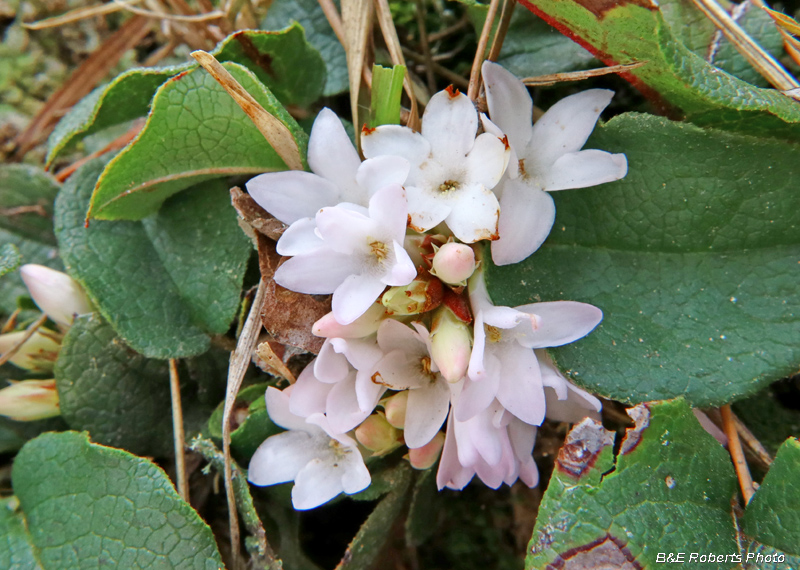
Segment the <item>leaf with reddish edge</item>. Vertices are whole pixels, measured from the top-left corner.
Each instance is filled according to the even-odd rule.
[[[800,132],[800,107],[790,98],[775,90],[757,88],[716,68],[691,51],[678,40],[655,2],[651,0],[519,0],[522,4],[609,65],[648,62],[642,66],[621,74],[664,112],[674,117],[683,115],[695,124],[735,130],[746,130],[750,133],[796,140]]]

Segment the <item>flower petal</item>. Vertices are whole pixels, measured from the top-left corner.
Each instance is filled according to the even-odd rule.
[[[312,252],[324,245],[323,240],[316,234],[316,222],[314,218],[301,218],[290,225],[281,236],[277,243],[276,248],[277,252],[283,256],[294,256]]]
[[[508,137],[509,142],[513,147],[524,148],[530,139],[532,131],[532,114],[533,106],[531,96],[522,81],[498,64],[486,60],[482,66],[482,74],[486,91],[486,97],[491,119]]]
[[[518,310],[537,316],[537,328],[519,338],[519,343],[528,348],[542,348],[560,346],[570,343],[585,336],[595,328],[602,321],[603,314],[600,309],[590,304],[571,301],[555,301],[551,302],[530,304],[517,307]]]
[[[508,424],[508,431],[510,442],[516,458],[519,464],[519,478],[528,486],[532,488],[538,485],[539,479],[539,475],[537,467],[532,455],[536,437],[537,428],[521,421],[515,418]]]
[[[434,227],[443,221],[451,212],[452,208],[449,200],[444,199],[440,196],[416,186],[406,186],[406,194],[408,202],[408,209],[409,225],[414,229],[420,232],[426,231]]]
[[[491,190],[499,182],[505,171],[509,160],[510,150],[508,146],[494,135],[489,133],[483,133],[476,138],[474,145],[467,157],[467,170],[464,180],[465,184],[480,184]]]
[[[326,400],[333,384],[320,382],[314,374],[314,360],[304,368],[293,386],[289,400],[289,408],[291,413],[304,418],[316,413],[324,413]]]
[[[492,192],[481,185],[465,185],[456,190],[458,199],[451,202],[452,210],[445,220],[448,226],[455,236],[463,242],[470,243],[485,239],[493,239],[497,237],[498,219],[500,208],[497,198]]]
[[[341,201],[345,201],[365,205],[367,200],[366,191],[360,192],[356,180],[356,174],[361,162],[357,152],[337,115],[328,108],[324,108],[318,115],[314,122],[309,140],[308,153],[308,164],[313,172],[332,182],[342,192]]]
[[[500,213],[498,222],[499,238],[491,244],[492,261],[499,266],[517,263],[528,257],[541,246],[551,231],[555,218],[555,207],[552,197],[546,192],[524,182],[520,179],[506,180],[502,183],[503,189],[500,201]]]
[[[265,396],[266,406],[270,419],[276,424],[286,429],[293,430],[303,431],[313,434],[319,433],[316,427],[307,423],[304,418],[294,414],[291,411],[290,397],[292,392],[292,387],[283,390],[279,390],[273,387],[268,387]]]
[[[625,154],[613,154],[603,151],[590,149],[566,154],[558,158],[547,172],[542,182],[544,190],[551,191],[589,187],[621,179],[627,175],[627,160]]]
[[[376,222],[379,227],[395,241],[403,241],[406,231],[408,206],[405,189],[397,183],[378,190],[369,201],[369,217]]]
[[[309,433],[301,431],[288,431],[267,438],[257,449],[251,459],[248,469],[248,480],[256,485],[263,486],[276,484],[294,480],[300,470],[316,457],[317,450],[313,443],[313,438]]]
[[[365,160],[359,167],[356,177],[359,186],[365,190],[370,198],[379,190],[390,185],[400,185],[404,184],[408,176],[410,169],[410,164],[408,160],[398,156],[384,155]]]
[[[348,360],[344,354],[337,350],[333,339],[326,339],[321,348],[317,358],[313,362],[315,376],[319,381],[332,384],[344,380],[352,369]]]
[[[392,156],[398,156],[408,160],[412,171],[429,158],[431,151],[430,143],[420,134],[407,127],[396,125],[383,125],[371,130],[363,130],[361,138],[362,149],[365,157],[370,158],[387,155]]]
[[[498,355],[502,364],[502,369],[496,398],[508,411],[521,420],[532,425],[540,425],[544,419],[546,404],[539,366],[533,351],[525,348],[515,343],[504,343]]]
[[[359,406],[356,394],[356,373],[352,372],[346,379],[334,385],[329,394],[326,404],[326,413],[331,431],[342,434],[353,429],[363,422],[370,414],[372,410],[363,411]]]
[[[367,311],[385,288],[384,283],[369,274],[356,275],[350,274],[334,292],[332,300],[332,310],[337,321],[344,325],[350,324]]]
[[[347,208],[344,203],[336,207],[330,207],[320,210],[316,216],[317,231],[328,247],[337,252],[345,254],[362,253],[368,246],[368,236],[379,231],[379,225],[367,215],[356,209]]]
[[[371,476],[360,455],[356,450],[353,453],[346,456],[343,465],[343,472],[341,478],[342,485],[344,493],[351,494],[357,493],[368,487],[371,482]]]
[[[494,401],[499,385],[499,375],[495,374],[487,374],[485,377],[475,381],[471,380],[464,382],[462,390],[455,404],[455,419],[460,422],[466,422],[484,410]]]
[[[452,161],[461,161],[473,146],[478,125],[478,115],[472,102],[469,98],[455,90],[449,89],[437,93],[431,98],[426,107],[422,120],[422,135],[430,144],[432,156],[439,162],[445,164]]]
[[[281,286],[296,292],[310,294],[327,294],[332,293],[351,275],[358,269],[354,264],[353,258],[349,255],[337,252],[325,247],[308,254],[293,257],[281,265],[275,272],[274,279]]]
[[[409,448],[416,448],[424,446],[436,435],[447,417],[449,408],[450,392],[446,382],[442,380],[433,382],[426,387],[410,390],[404,430],[404,437],[406,444]]]
[[[446,487],[457,490],[461,490],[471,481],[475,474],[475,470],[462,466],[458,459],[457,444],[455,424],[452,413],[448,419],[445,441],[439,466],[437,473],[437,487],[440,490]]]
[[[338,469],[332,466],[331,459],[325,458],[315,458],[300,470],[295,477],[295,485],[292,490],[292,502],[295,510],[306,510],[315,508],[331,500],[343,491],[341,476],[337,473]]]
[[[419,373],[420,365],[419,356],[414,353],[410,353],[400,350],[392,350],[376,365],[377,375],[373,380],[384,386],[394,390],[403,390],[411,388],[422,388],[428,379]]]
[[[247,190],[255,201],[274,217],[286,224],[291,224],[302,218],[314,217],[320,208],[334,205],[340,201],[340,191],[335,185],[321,177],[311,173],[295,171],[288,171],[262,174],[251,179],[246,183]]]
[[[610,103],[614,91],[602,89],[591,89],[564,98],[551,107],[534,125],[529,143],[525,151],[516,150],[522,158],[531,159],[533,164],[549,167],[561,156],[581,149],[594,128],[601,112]]]

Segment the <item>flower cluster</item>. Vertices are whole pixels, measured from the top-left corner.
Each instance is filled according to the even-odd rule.
[[[523,261],[541,245],[553,226],[555,208],[548,192],[594,185],[622,178],[628,169],[625,156],[581,149],[613,93],[594,89],[561,100],[532,125],[532,102],[525,86],[502,67],[488,61],[483,68],[490,117],[479,114],[468,97],[451,88],[432,97],[425,111],[420,133],[403,126],[389,125],[362,129],[363,163],[336,115],[326,108],[317,117],[310,136],[308,162],[312,172],[267,173],[248,182],[248,191],[263,208],[289,226],[276,245],[279,254],[290,257],[274,273],[277,284],[301,293],[332,294],[332,312],[314,325],[313,333],[326,339],[319,353],[293,385],[282,391],[270,387],[266,396],[269,415],[288,432],[268,438],[254,454],[249,467],[249,481],[262,486],[294,480],[293,503],[298,510],[316,507],[342,492],[353,494],[371,483],[362,456],[386,454],[405,444],[412,467],[431,468],[439,457],[438,488],[462,489],[475,475],[492,488],[518,480],[535,487],[539,476],[532,455],[537,427],[548,417],[569,422],[599,412],[600,401],[566,381],[543,349],[577,341],[601,321],[602,311],[588,304],[566,301],[535,303],[511,308],[492,304],[481,269],[482,242],[490,240],[493,263],[503,265]]]
[[[34,373],[51,374],[61,347],[62,333],[69,329],[76,315],[92,312],[91,303],[80,285],[66,274],[41,265],[27,264],[20,268],[21,277],[34,301],[59,330],[52,330],[43,326],[31,332],[21,330],[0,335],[0,354],[12,354],[8,361],[15,366]],[[59,402],[54,379],[11,381],[11,385],[0,389],[0,415],[19,421],[31,421],[60,415]]]

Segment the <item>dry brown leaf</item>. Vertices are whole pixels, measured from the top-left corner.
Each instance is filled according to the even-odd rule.
[[[255,230],[276,241],[280,238],[287,226],[275,218],[267,212],[253,200],[251,196],[237,187],[233,187],[230,191],[233,206],[237,211],[241,219]]]
[[[256,354],[261,360],[263,364],[257,363],[262,370],[274,376],[280,377],[288,380],[290,384],[296,383],[296,378],[283,361],[275,352],[276,348],[280,350],[284,347],[279,343],[271,341],[266,341],[259,344],[256,349]]]
[[[313,335],[311,329],[313,324],[330,311],[330,296],[321,301],[314,297],[285,289],[274,282],[273,276],[282,258],[275,250],[275,245],[273,241],[259,233],[258,242],[259,263],[262,278],[267,284],[261,314],[263,324],[272,339],[283,344],[299,348],[317,354],[322,346],[324,339]]]
[[[18,135],[13,144],[16,149],[12,159],[18,161],[28,152],[47,137],[61,117],[76,103],[94,88],[120,60],[125,53],[136,46],[150,30],[151,22],[144,17],[134,16],[128,20],[114,33],[110,36],[71,74],[62,87],[52,94],[40,111],[23,132]]]

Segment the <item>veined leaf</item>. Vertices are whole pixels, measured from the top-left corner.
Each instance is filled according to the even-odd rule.
[[[800,296],[797,285],[800,253],[800,197],[792,182],[799,176],[798,146],[719,131],[709,131],[651,116],[626,114],[597,129],[586,147],[626,153],[630,167],[626,179],[599,187],[553,193],[557,214],[553,230],[542,248],[520,264],[487,269],[487,285],[496,304],[514,306],[535,301],[572,300],[592,303],[604,311],[603,323],[583,340],[552,351],[559,365],[579,384],[605,396],[630,403],[684,396],[695,406],[719,405],[757,391],[760,387],[794,372],[800,359],[796,338],[800,335]]]

